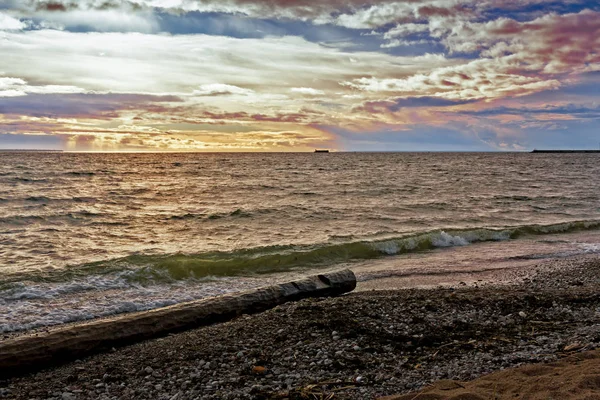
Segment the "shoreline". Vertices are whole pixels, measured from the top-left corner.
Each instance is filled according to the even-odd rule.
[[[339,296],[353,290],[356,286],[356,278],[353,272],[348,269],[334,273],[312,276],[296,281],[262,288],[255,290],[189,302],[144,312],[132,313],[73,326],[59,327],[34,334],[26,334],[11,340],[0,341],[0,376],[12,377],[34,372],[107,351],[113,348],[119,348],[137,343],[234,319],[241,315],[258,313],[289,302],[311,297],[324,297]]]
[[[600,304],[597,288],[600,281],[600,258],[595,255],[549,261],[517,273],[514,283],[476,283],[444,288],[361,291],[335,298],[304,300],[283,305],[259,314],[244,316],[229,322],[185,332],[141,343],[20,378],[0,382],[0,398],[78,399],[91,398],[116,399],[303,399],[317,393],[325,398],[334,393],[336,399],[367,399],[412,392],[441,379],[467,381],[495,371],[529,363],[555,361],[566,354],[595,349],[600,345],[600,322],[596,311]]]
[[[98,275],[104,267],[84,272],[74,269],[57,267],[56,276],[49,272],[38,275],[6,275],[2,289],[0,304],[0,338],[18,335],[29,330],[42,330],[47,326],[56,326],[110,317],[130,312],[140,312],[190,301],[253,289],[273,284],[283,283],[309,275],[349,268],[355,272],[363,287],[379,289],[393,277],[399,282],[385,285],[388,289],[412,287],[429,287],[453,285],[471,281],[475,273],[482,280],[489,280],[488,275],[496,274],[502,280],[502,271],[535,264],[545,259],[597,252],[600,241],[600,230],[590,228],[589,224],[552,225],[551,233],[543,235],[525,235],[516,239],[472,241],[471,234],[480,237],[477,230],[469,230],[465,236],[448,237],[444,232],[437,232],[427,240],[426,235],[419,235],[420,241],[437,240],[441,237],[446,240],[427,250],[414,249],[406,253],[396,254],[395,242],[380,242],[393,254],[371,258],[320,264],[304,254],[301,267],[254,274],[250,271],[259,264],[255,259],[249,271],[234,275],[189,277],[184,273],[176,278],[143,281],[134,270],[122,269]],[[169,277],[170,271],[157,268],[141,268],[141,276],[151,272]],[[194,256],[176,261],[175,265],[181,265],[184,272],[188,261],[195,265]],[[276,261],[278,252],[267,257],[269,262]],[[407,238],[403,245],[413,246]],[[334,250],[344,253],[347,249],[344,244],[343,249]],[[247,259],[233,260],[243,264]],[[571,231],[579,226],[582,231]],[[340,259],[347,260],[343,254]]]

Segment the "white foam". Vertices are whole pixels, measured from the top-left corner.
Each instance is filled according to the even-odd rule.
[[[124,279],[123,275],[116,275],[114,276],[91,276],[81,279],[69,282],[59,283],[29,283],[19,282],[13,285],[10,289],[6,290],[0,294],[1,298],[7,301],[51,299],[70,294],[98,290],[106,290],[126,288],[132,286]]]
[[[399,253],[401,249],[399,245],[396,241],[384,241],[386,242],[381,242],[375,243],[374,247],[379,251],[385,254],[390,255],[394,255]]]
[[[121,276],[108,277],[92,276],[77,282],[34,284],[21,283],[6,291],[0,293],[0,333],[32,329],[40,327],[87,320],[122,313],[148,310],[185,302],[263,286],[269,284],[269,280],[248,278],[207,278],[203,280],[184,281],[173,284],[164,284],[145,287],[138,284],[130,284]]]
[[[432,244],[436,247],[445,247],[464,246],[469,244],[470,242],[466,239],[460,236],[453,236],[443,231],[442,230],[439,234],[434,236],[431,240]]]
[[[583,251],[585,253],[600,253],[600,243],[580,243],[579,246]]]

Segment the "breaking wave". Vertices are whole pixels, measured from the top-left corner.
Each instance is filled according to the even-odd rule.
[[[531,225],[501,229],[440,230],[376,241],[356,241],[338,244],[328,243],[309,246],[276,246],[245,249],[229,252],[209,252],[193,254],[175,254],[153,255],[137,254],[121,258],[68,267],[60,271],[54,270],[50,273],[39,272],[35,275],[24,276],[12,275],[0,282],[0,287],[24,280],[49,282],[68,281],[92,275],[119,274],[132,284],[142,284],[165,283],[190,279],[202,279],[208,277],[253,276],[312,268],[372,259],[449,247],[464,246],[474,243],[493,241],[506,241],[528,235],[540,235],[600,229],[600,220],[570,222],[550,225]]]

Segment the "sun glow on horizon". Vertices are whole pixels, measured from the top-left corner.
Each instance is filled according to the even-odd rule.
[[[47,147],[72,151],[251,151],[310,151],[318,147],[339,150],[418,150],[519,151],[545,147],[596,147],[600,84],[600,38],[600,6],[594,2],[576,0],[563,5],[536,0],[525,0],[517,6],[494,1],[454,0],[442,3],[436,0],[349,2],[344,6],[290,1],[162,2],[140,0],[134,8],[127,1],[113,1],[109,11],[88,0],[75,3],[57,0],[50,9],[47,2],[35,0],[23,4],[14,2],[0,11],[0,53],[11,57],[0,57],[0,148]]]

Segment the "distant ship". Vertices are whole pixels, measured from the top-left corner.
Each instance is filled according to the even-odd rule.
[[[318,153],[329,153],[329,150],[327,149],[315,149],[315,151],[313,152]]]

